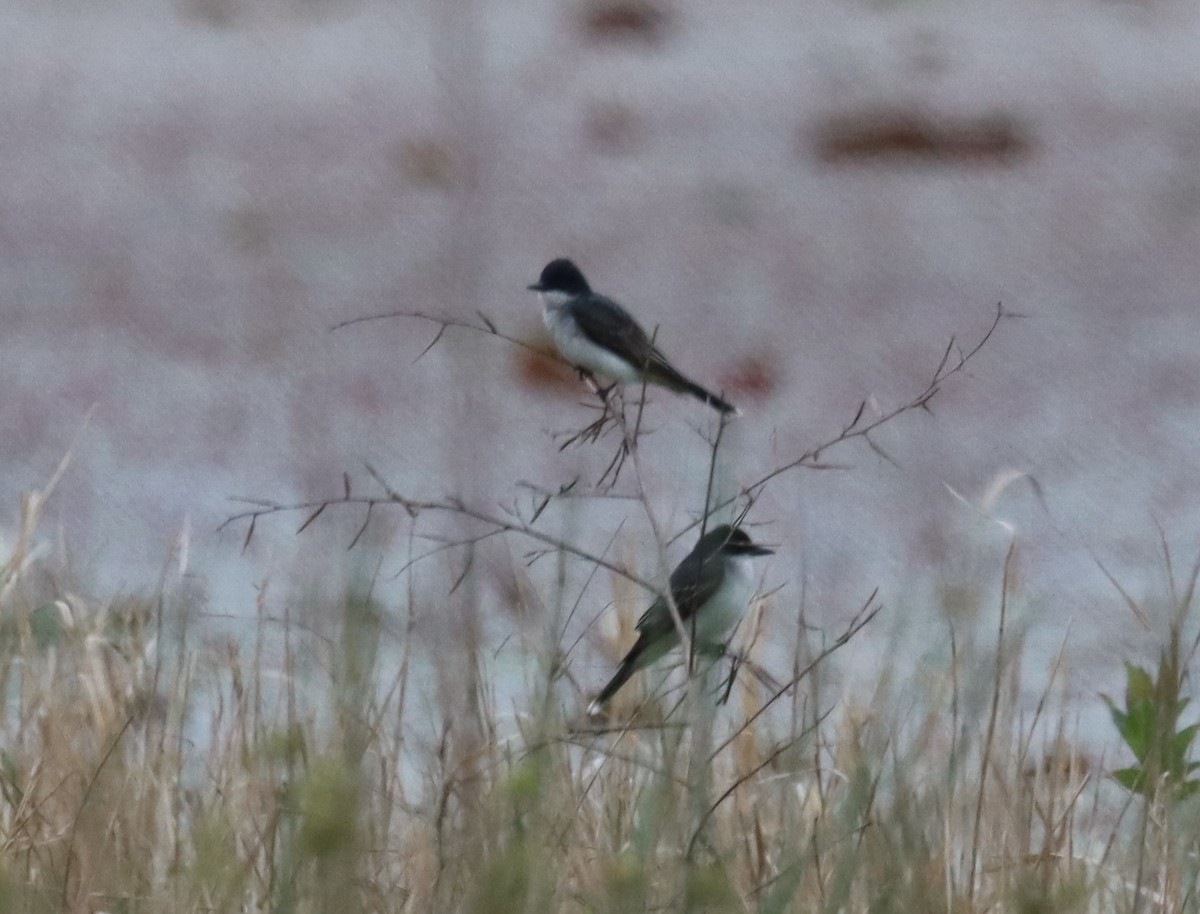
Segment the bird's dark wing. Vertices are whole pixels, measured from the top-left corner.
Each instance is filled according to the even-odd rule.
[[[651,366],[667,363],[662,354],[651,342],[647,334],[637,321],[618,303],[604,296],[594,294],[572,303],[570,313],[575,319],[581,331],[592,341],[603,347],[620,355],[641,370]]]
[[[730,403],[691,380],[672,366],[665,356],[651,341],[644,330],[626,310],[613,300],[601,295],[589,294],[569,304],[570,312],[581,332],[593,342],[620,356],[653,381],[675,391],[686,392],[724,413],[736,413],[737,409]]]
[[[720,557],[712,557],[705,563],[694,549],[673,572],[670,578],[671,592],[682,621],[686,623],[698,608],[710,600],[720,587],[723,575],[723,567]],[[638,631],[667,631],[673,628],[674,624],[665,601],[657,599],[637,622]],[[682,583],[689,580],[693,582],[690,586]]]

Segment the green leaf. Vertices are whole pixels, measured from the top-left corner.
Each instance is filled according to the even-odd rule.
[[[1153,701],[1155,694],[1155,684],[1149,672],[1138,666],[1127,662],[1125,666],[1127,675],[1126,700],[1126,706],[1130,707],[1137,702],[1143,700]]]
[[[1119,732],[1123,727],[1126,716],[1123,712],[1108,695],[1102,693],[1101,697],[1107,705],[1114,723]]]
[[[1145,779],[1143,770],[1140,768],[1124,768],[1113,772],[1112,775],[1115,780],[1127,789],[1131,791],[1140,793],[1144,792]]]
[[[1139,699],[1128,708],[1123,724],[1118,727],[1122,737],[1139,761],[1145,762],[1153,749],[1158,720],[1158,708],[1151,700]]]
[[[1200,724],[1193,724],[1181,730],[1172,737],[1171,743],[1172,753],[1176,763],[1174,767],[1182,769],[1186,763],[1189,748],[1200,726]]]

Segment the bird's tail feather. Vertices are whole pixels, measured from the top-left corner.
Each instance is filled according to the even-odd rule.
[[[617,692],[637,670],[636,658],[627,657],[622,663],[614,675],[589,706],[589,713],[598,713],[613,697]]]
[[[650,372],[654,380],[670,389],[693,396],[724,414],[741,415],[740,410],[732,404],[683,375],[664,361],[650,366]]]
[[[732,404],[715,394],[687,379],[683,378],[683,391],[699,399],[724,414],[740,415],[740,410]]]

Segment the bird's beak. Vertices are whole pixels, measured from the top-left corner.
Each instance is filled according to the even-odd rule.
[[[762,556],[774,554],[774,550],[757,544],[753,544],[745,549],[745,554],[755,556]]]
[[[544,288],[540,282],[538,283],[532,284],[526,287],[528,290],[538,292],[544,291]]]

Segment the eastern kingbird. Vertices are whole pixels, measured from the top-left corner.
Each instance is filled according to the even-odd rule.
[[[696,397],[725,414],[738,414],[736,407],[687,378],[672,366],[633,317],[616,301],[592,291],[581,271],[571,260],[562,258],[551,261],[542,271],[539,280],[527,288],[539,293],[543,306],[544,322],[561,354],[580,370],[624,384],[648,382]]]
[[[755,544],[743,530],[722,524],[704,535],[672,573],[669,580],[670,591],[681,621],[697,651],[708,654],[724,651],[724,635],[740,620],[755,592],[755,581],[749,562],[754,557],[772,554],[773,550]],[[679,634],[666,602],[660,596],[637,621],[638,639],[621,663],[616,673],[591,704],[587,713],[597,714],[633,674],[659,660],[680,642]]]

